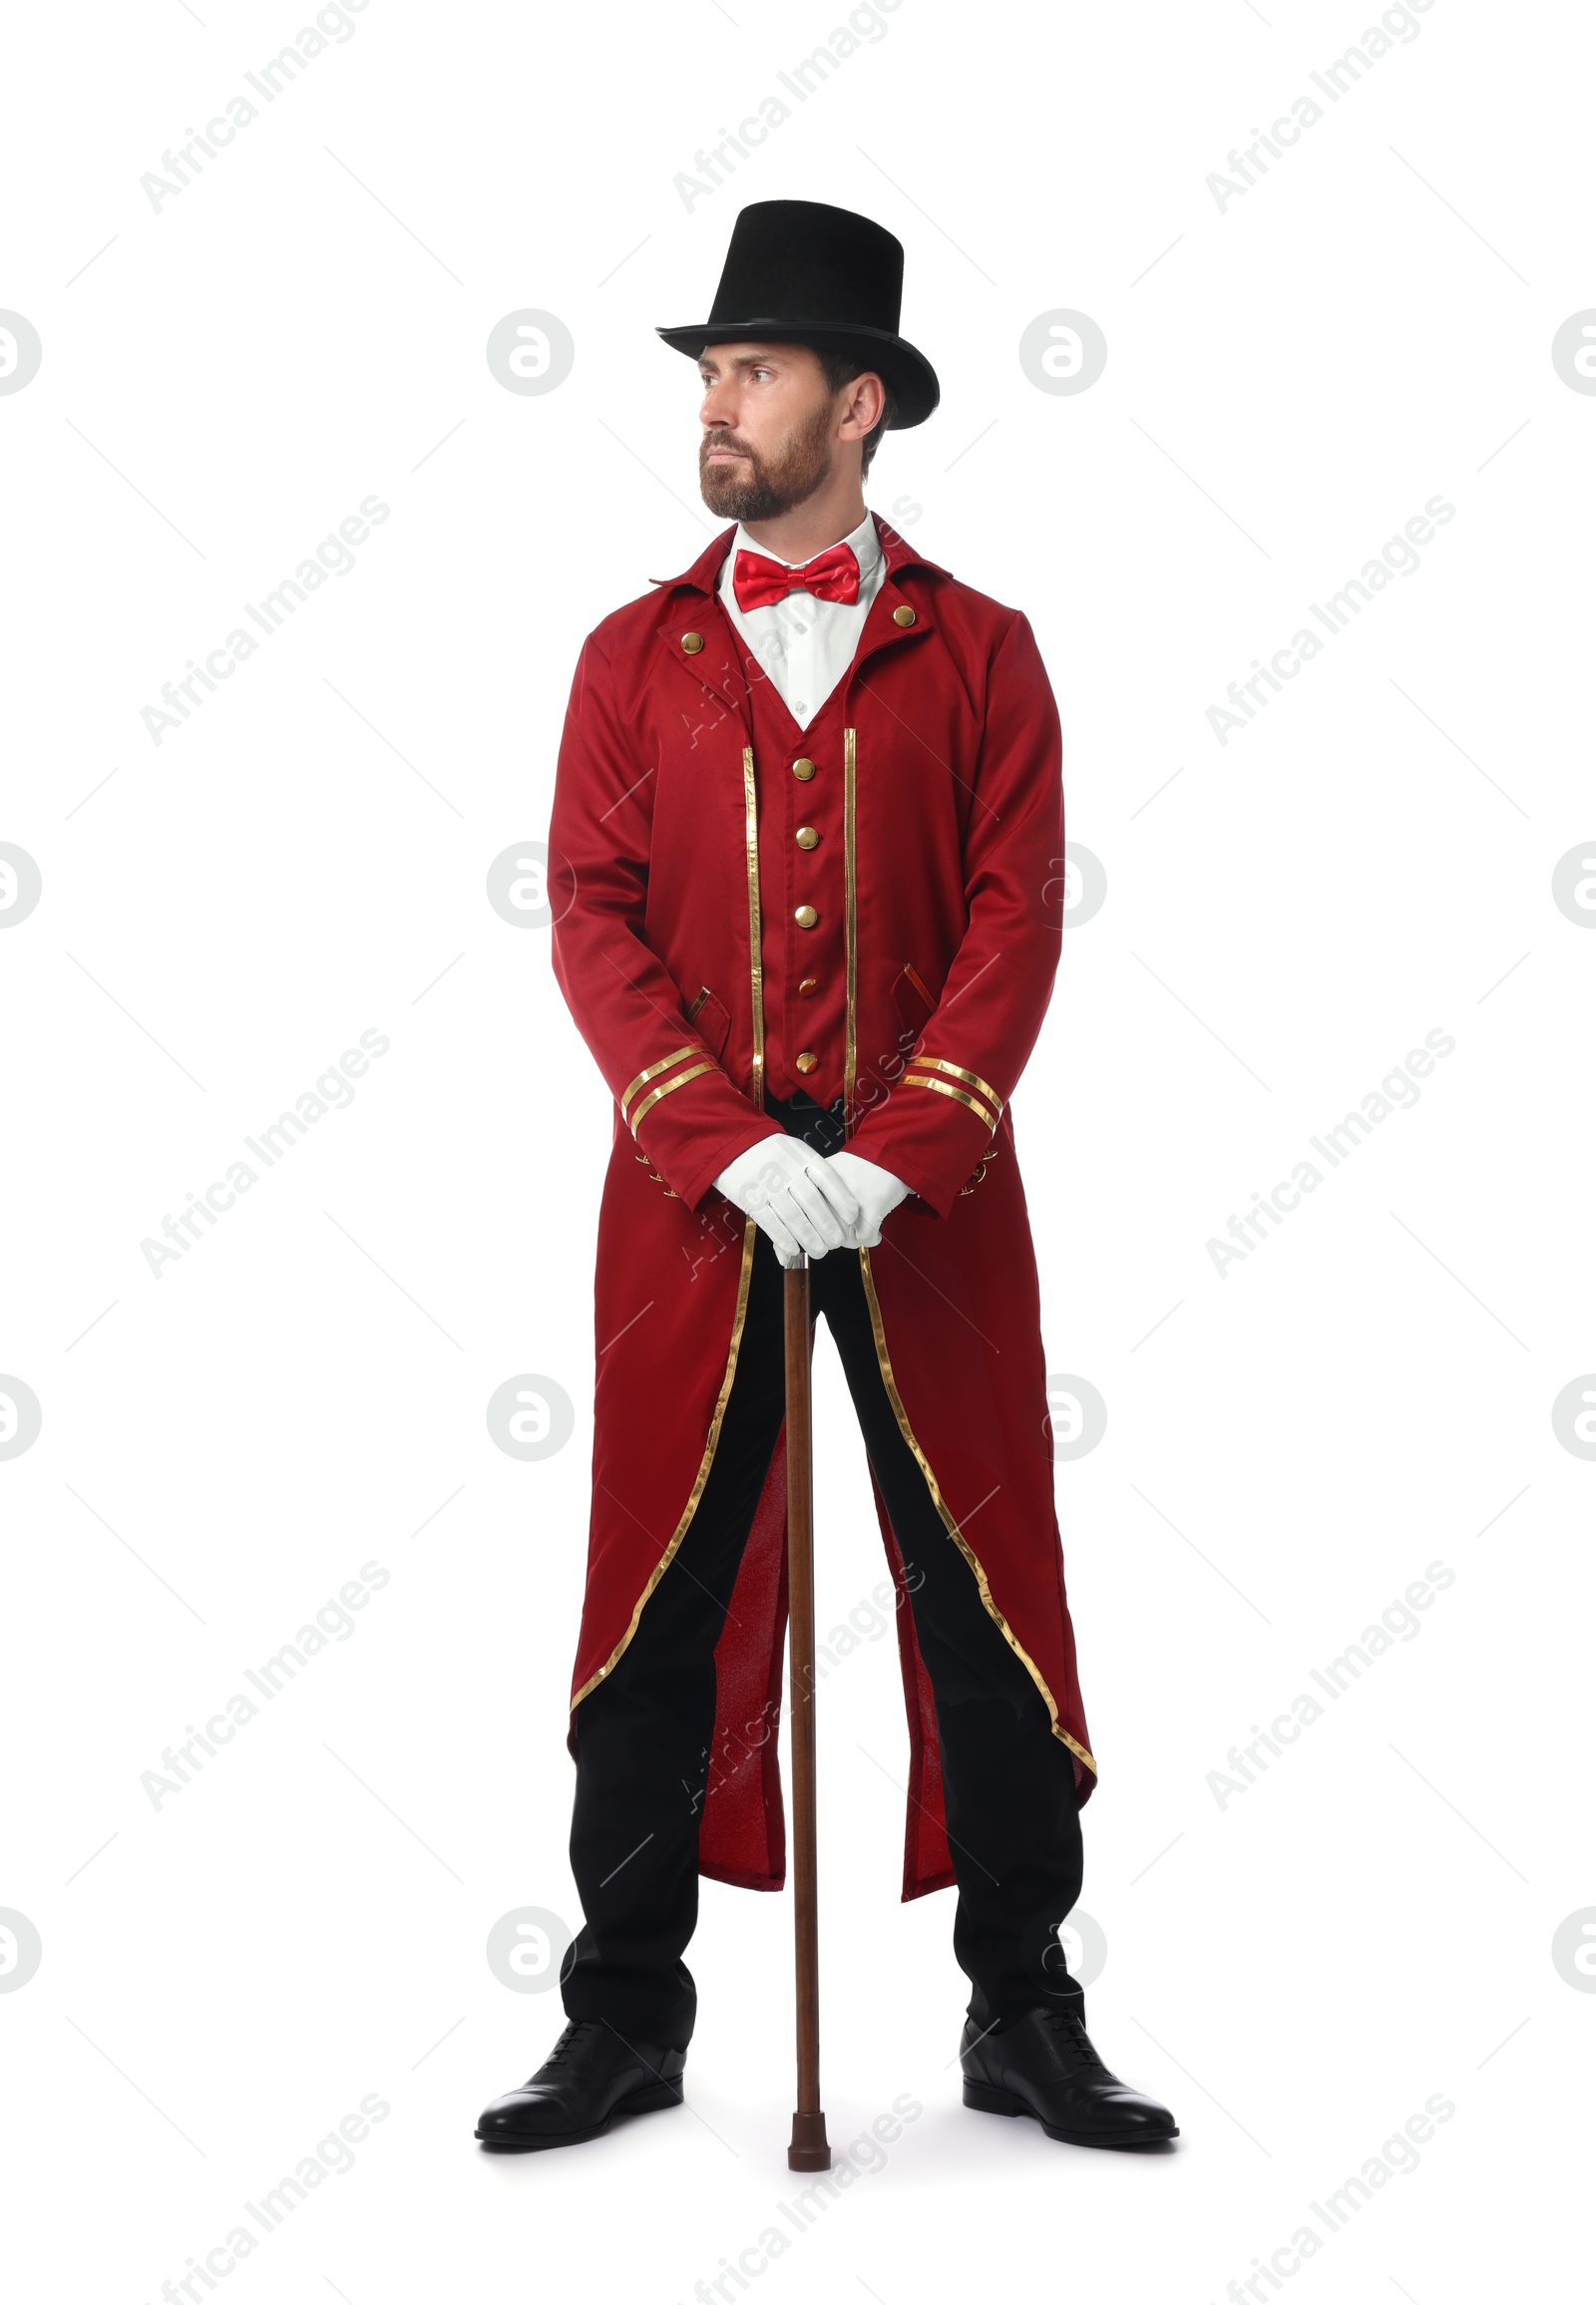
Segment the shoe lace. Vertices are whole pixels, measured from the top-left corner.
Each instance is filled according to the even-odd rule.
[[[1045,2013],[1047,2025],[1060,2038],[1072,2062],[1079,2071],[1107,2076],[1108,2071],[1087,2034],[1082,2018],[1072,2010],[1053,2010]]]
[[[566,2060],[583,2034],[594,2029],[592,2021],[571,2021],[565,2028],[545,2062],[545,2069]]]

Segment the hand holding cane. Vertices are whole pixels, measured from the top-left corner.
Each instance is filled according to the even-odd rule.
[[[812,1476],[810,1289],[807,1255],[784,1274],[784,1309],[789,1599],[789,1699],[791,1731],[796,1981],[797,2102],[788,2153],[789,2168],[800,2171],[829,2170],[831,2157],[819,2092],[818,1909],[816,1832],[815,1648]]]

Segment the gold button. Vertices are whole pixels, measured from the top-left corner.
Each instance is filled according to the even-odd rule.
[[[816,909],[812,905],[804,904],[797,908],[794,915],[796,923],[804,929],[811,929],[817,924],[818,916]]]
[[[795,1060],[797,1069],[802,1073],[807,1074],[815,1070],[819,1061],[818,1057],[813,1051],[800,1051]]]
[[[800,758],[793,763],[792,772],[800,781],[810,781],[816,773],[816,766],[812,759]]]
[[[800,996],[808,997],[813,995],[818,988],[818,979],[811,976],[802,979],[799,983],[797,989]]]
[[[893,611],[893,619],[896,624],[902,627],[908,627],[916,621],[916,612],[913,607],[906,605],[901,605]]]
[[[812,850],[818,845],[819,834],[813,827],[805,826],[799,828],[795,836],[797,845],[804,850]]]
[[[694,631],[687,631],[681,637],[681,645],[684,652],[690,655],[695,654],[703,649],[704,643],[702,635]]]

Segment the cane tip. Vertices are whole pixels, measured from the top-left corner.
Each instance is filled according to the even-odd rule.
[[[793,2114],[792,2135],[788,2153],[788,2165],[791,2170],[802,2172],[828,2171],[832,2164],[831,2150],[827,2139],[824,2113],[798,2112]]]

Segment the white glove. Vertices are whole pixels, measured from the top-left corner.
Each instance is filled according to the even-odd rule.
[[[832,1249],[857,1245],[852,1237],[864,1215],[846,1180],[832,1164],[799,1140],[784,1133],[761,1138],[730,1163],[714,1180],[716,1189],[757,1223],[772,1241],[783,1269],[794,1269],[803,1253],[817,1259]],[[854,1165],[864,1171],[871,1165],[858,1161]]]
[[[826,1167],[839,1175],[861,1211],[847,1244],[850,1248],[875,1247],[881,1243],[883,1221],[909,1194],[908,1186],[886,1169],[845,1149],[831,1155]]]

